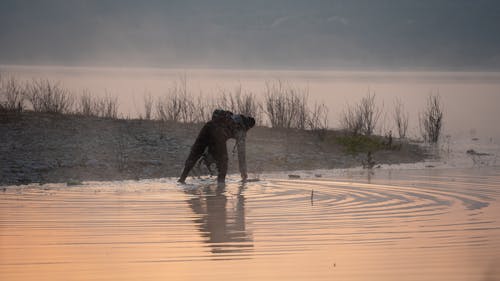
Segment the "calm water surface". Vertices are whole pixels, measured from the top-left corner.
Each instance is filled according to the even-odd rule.
[[[298,180],[268,179],[243,185],[235,181],[220,187],[208,181],[191,179],[188,185],[182,186],[169,179],[145,181],[109,182],[90,182],[80,186],[68,187],[61,185],[10,187],[0,193],[0,280],[291,280],[500,280],[500,168],[481,167],[465,169],[438,169],[397,171],[381,170],[372,175],[358,174],[333,178],[307,178]]]

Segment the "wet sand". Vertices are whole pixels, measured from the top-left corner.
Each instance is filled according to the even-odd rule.
[[[500,280],[500,170],[497,166],[465,169],[392,170],[377,170],[374,174],[354,173],[332,178],[288,180],[263,176],[263,181],[241,184],[234,179],[225,186],[216,186],[209,180],[192,179],[188,185],[177,185],[172,179],[114,182],[85,182],[82,186],[67,187],[61,184],[36,185],[6,188],[0,195],[0,280],[343,280]]]

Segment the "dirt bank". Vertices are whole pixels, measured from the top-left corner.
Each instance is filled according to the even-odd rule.
[[[20,114],[4,115],[0,116],[0,185],[36,182],[65,182],[73,180],[108,180],[149,178],[178,176],[192,144],[202,124],[184,124],[142,120],[114,120],[76,116],[43,114],[30,112]],[[251,130],[248,135],[247,158],[250,176],[265,171],[343,168],[361,165],[366,159],[365,152],[355,155],[345,152],[345,148],[336,141],[339,132],[329,131],[321,139],[317,134],[305,131],[285,130],[258,127]],[[400,149],[380,150],[373,154],[374,163],[394,163],[415,162],[423,160],[424,152],[415,144],[403,144]],[[230,141],[227,146],[230,156],[230,173],[237,172],[237,156],[232,153],[234,142]]]

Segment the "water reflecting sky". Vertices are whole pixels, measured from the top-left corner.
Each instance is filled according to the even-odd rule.
[[[177,185],[173,179],[115,182],[89,182],[82,186],[70,187],[55,184],[41,186],[9,187],[0,194],[0,280],[7,280],[139,280],[177,280],[192,279],[215,280],[234,280],[235,276],[245,280],[369,280],[466,280],[496,280],[500,263],[500,173],[497,166],[465,169],[389,170],[377,170],[368,178],[366,173],[354,172],[335,177],[307,178],[296,180],[270,179],[243,185],[230,177],[227,186],[218,186],[205,179],[191,179],[188,185]]]

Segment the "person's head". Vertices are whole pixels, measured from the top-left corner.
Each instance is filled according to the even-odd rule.
[[[243,118],[243,123],[247,131],[253,127],[254,127],[256,122],[254,118],[249,116],[242,116]]]

